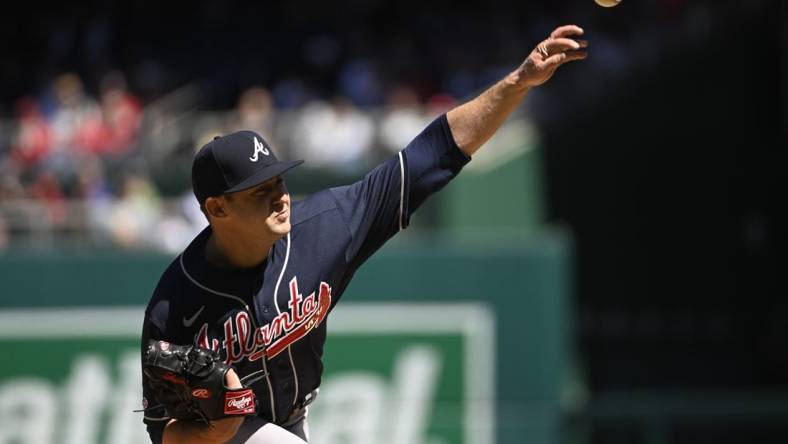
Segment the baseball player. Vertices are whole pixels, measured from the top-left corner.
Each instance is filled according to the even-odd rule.
[[[351,185],[320,191],[299,202],[292,202],[282,176],[303,161],[278,161],[270,145],[257,132],[241,131],[213,139],[196,154],[192,168],[193,191],[210,224],[165,270],[145,311],[142,339],[143,369],[172,356],[172,346],[187,346],[175,362],[218,362],[228,394],[223,396],[218,416],[190,420],[176,414],[178,406],[163,398],[151,371],[143,374],[144,420],[153,443],[269,443],[302,444],[308,441],[307,406],[315,399],[320,382],[327,316],[337,303],[358,267],[396,233],[407,227],[411,215],[431,195],[452,180],[523,99],[531,88],[546,82],[561,64],[585,58],[587,41],[577,39],[584,32],[575,25],[557,27],[547,39],[541,42],[518,68],[476,98],[435,119],[407,147]],[[200,369],[185,377],[177,371],[164,371],[165,382],[189,385]],[[189,387],[194,398],[209,397],[210,389]],[[197,358],[188,358],[197,350],[203,350]]]

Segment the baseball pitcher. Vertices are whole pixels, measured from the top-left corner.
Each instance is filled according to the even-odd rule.
[[[198,151],[192,165],[192,189],[210,225],[166,268],[146,308],[141,345],[144,420],[153,443],[205,443],[302,444],[308,441],[307,406],[316,399],[321,378],[327,316],[340,299],[356,270],[393,235],[407,227],[412,214],[432,195],[454,178],[532,89],[548,80],[561,64],[586,57],[581,28],[571,25],[559,27],[530,53],[520,66],[476,98],[435,119],[401,151],[351,185],[323,190],[293,203],[282,176],[302,161],[280,162],[268,142],[256,132],[242,131],[215,138]]]

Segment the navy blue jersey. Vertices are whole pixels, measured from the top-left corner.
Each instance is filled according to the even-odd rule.
[[[323,346],[326,338],[326,317],[338,301],[357,268],[390,238],[408,225],[410,215],[433,193],[448,183],[470,159],[455,144],[444,114],[434,121],[402,151],[370,172],[361,180],[351,185],[324,190],[291,205],[291,233],[275,243],[266,260],[257,267],[246,269],[220,269],[205,260],[204,249],[211,232],[209,226],[171,263],[162,276],[146,309],[142,338],[143,350],[150,338],[178,344],[192,344],[216,350],[225,361],[233,366],[244,384],[254,390],[259,402],[259,416],[269,422],[284,424],[295,408],[305,402],[321,383]],[[143,375],[145,418],[153,442],[160,442],[168,414],[153,396]]]

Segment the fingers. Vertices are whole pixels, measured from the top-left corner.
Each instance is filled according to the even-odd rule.
[[[571,39],[565,38],[550,38],[544,42],[544,43],[549,54],[554,54],[567,51],[573,50],[577,50],[581,48],[587,46],[587,41],[582,47],[580,42]]]
[[[561,26],[557,28],[551,33],[550,38],[558,38],[570,36],[575,35],[583,35],[583,29],[575,25],[564,25],[566,26]]]
[[[557,65],[566,61],[579,60],[585,58],[587,53],[581,50],[588,47],[588,41],[584,40],[576,40],[565,38],[550,38],[537,45],[537,52],[542,55],[543,63],[550,65]]]
[[[583,51],[575,51],[571,52],[565,53],[566,57],[563,63],[578,60],[582,60],[586,58],[587,58],[587,52]]]
[[[565,63],[586,58],[587,54],[586,49],[589,45],[588,40],[572,38],[583,34],[582,28],[574,25],[567,25],[556,28],[550,36],[538,44],[521,66],[523,82],[529,86],[538,86],[549,80],[557,68]]]
[[[571,61],[584,59],[587,57],[587,53],[584,51],[574,51],[570,52],[562,52],[551,56],[544,60],[543,65],[548,68],[554,68]]]
[[[243,387],[238,376],[232,367],[225,375],[225,382],[228,388],[233,389],[241,388]]]

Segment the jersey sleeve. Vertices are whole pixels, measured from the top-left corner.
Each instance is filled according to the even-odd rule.
[[[348,186],[330,189],[351,234],[351,241],[345,256],[352,272],[397,232],[407,227],[411,215],[430,195],[443,188],[471,159],[456,146],[445,114],[436,119],[429,125],[399,153],[377,167],[359,181]]]

